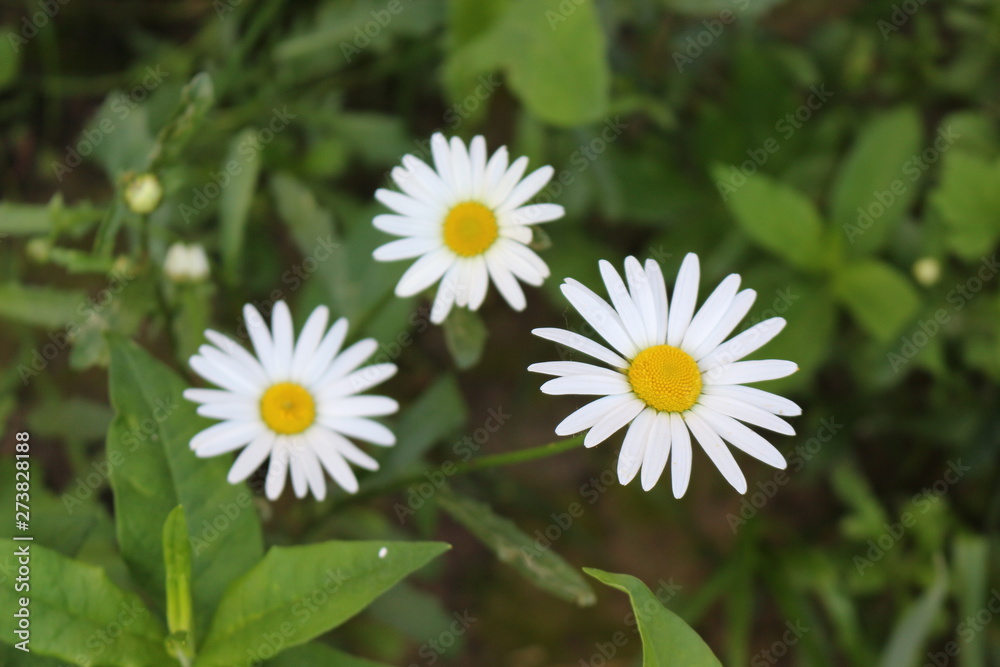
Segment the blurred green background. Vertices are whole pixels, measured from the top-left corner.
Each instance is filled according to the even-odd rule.
[[[258,500],[270,544],[385,537],[446,539],[455,550],[328,638],[355,653],[398,665],[635,665],[641,660],[625,597],[602,588],[595,606],[579,607],[534,587],[440,509],[437,494],[401,522],[398,511],[420,487],[376,493],[394,473],[549,443],[554,426],[583,400],[542,396],[525,366],[561,353],[528,332],[539,325],[585,328],[557,289],[569,275],[600,291],[597,259],[656,258],[671,284],[685,252],[701,254],[704,293],[731,271],[760,294],[745,326],[778,313],[789,325],[762,356],[795,360],[802,371],[768,386],[803,405],[796,436],[771,438],[790,461],[787,476],[742,456],[751,491],[736,495],[703,455],[696,454],[690,491],[678,502],[663,481],[650,493],[612,481],[620,434],[597,448],[454,480],[456,490],[487,502],[571,563],[638,575],[706,638],[725,665],[1000,666],[998,534],[1000,328],[996,253],[1000,225],[1000,3],[995,0],[841,2],[794,0],[387,0],[24,1],[0,5],[0,423],[6,500],[15,431],[30,430],[35,448],[35,525],[42,543],[127,577],[115,547],[106,477],[99,474],[108,420],[105,331],[125,333],[183,372],[207,325],[237,336],[241,304],[289,300],[298,325],[321,302],[351,319],[352,337],[375,336],[402,371],[385,389],[405,405],[393,424],[402,437],[355,501],[336,495],[323,503]],[[557,170],[543,197],[564,205],[568,214],[534,241],[554,276],[514,314],[492,289],[478,318],[461,312],[445,328],[428,326],[426,299],[395,299],[391,291],[407,263],[376,264],[370,251],[390,239],[369,224],[382,209],[372,196],[406,152],[425,158],[433,131],[469,138],[477,134]],[[203,245],[211,261],[209,280],[178,284],[163,273],[165,250],[176,241]],[[127,185],[138,172],[154,172],[166,192],[155,212],[138,215],[123,202]],[[491,410],[511,415],[497,431],[470,448]],[[3,644],[5,664],[62,664],[17,656]],[[453,613],[477,619],[454,632]]]

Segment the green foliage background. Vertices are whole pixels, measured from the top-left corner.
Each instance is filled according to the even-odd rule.
[[[224,460],[183,473],[183,456],[168,464],[188,485],[149,494],[133,457],[114,465],[115,448],[142,434],[142,418],[179,379],[164,374],[162,391],[133,392],[154,382],[130,338],[194,384],[186,363],[209,326],[238,337],[241,304],[289,300],[298,325],[321,302],[351,320],[351,337],[374,336],[402,371],[386,387],[405,407],[392,425],[401,438],[355,498],[267,503],[251,481],[265,546],[363,540],[442,540],[455,548],[335,631],[272,664],[327,664],[333,647],[394,664],[574,665],[614,648],[613,664],[640,664],[625,597],[589,587],[577,567],[644,600],[624,571],[671,595],[666,605],[700,632],[724,664],[784,664],[911,666],[954,647],[961,667],[1000,664],[1000,623],[981,621],[998,589],[1000,312],[995,255],[1000,228],[1000,2],[917,2],[483,0],[78,2],[23,1],[0,6],[0,418],[4,517],[13,503],[13,433],[32,433],[33,527],[54,586],[113,583],[162,607],[161,526],[176,505],[191,511],[250,491],[194,481],[225,476]],[[735,271],[760,295],[746,325],[780,313],[789,324],[762,356],[796,360],[801,372],[767,386],[804,406],[795,437],[773,438],[791,462],[787,476],[742,458],[751,490],[742,498],[696,453],[690,491],[677,502],[663,483],[649,493],[611,481],[620,438],[527,465],[450,477],[450,489],[421,496],[452,463],[549,443],[554,425],[581,401],[542,396],[525,366],[560,354],[528,332],[538,326],[582,326],[557,289],[567,275],[598,288],[598,258],[653,257],[663,264],[669,285],[687,251],[700,253],[706,286]],[[372,197],[405,152],[426,157],[432,132],[478,135],[557,170],[544,195],[568,210],[534,242],[554,276],[515,314],[492,292],[478,317],[459,312],[444,328],[428,326],[426,301],[391,296],[406,263],[376,264],[370,251],[388,239],[369,224],[382,209]],[[203,244],[213,264],[209,282],[175,285],[162,274],[165,249],[176,240]],[[162,204],[148,217],[130,212],[122,196],[133,173],[155,172],[166,190]],[[225,583],[193,555],[194,617],[206,629]],[[261,560],[261,529],[255,519],[222,557],[234,578]],[[200,428],[188,405],[156,428],[170,442]],[[0,662],[31,665],[64,664],[20,655],[0,643]],[[472,437],[496,413],[511,415],[482,443]],[[545,572],[519,557],[523,548],[545,551]],[[453,613],[477,619],[460,633],[452,632]],[[115,372],[136,374],[115,395]],[[790,626],[809,629],[783,645]]]

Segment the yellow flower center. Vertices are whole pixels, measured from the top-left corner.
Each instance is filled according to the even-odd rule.
[[[701,373],[695,360],[687,353],[676,347],[668,345],[659,345],[643,349],[633,360],[628,371],[628,378],[636,395],[651,407],[663,412],[682,412],[690,409],[701,395],[702,387]]]
[[[492,211],[481,203],[469,201],[458,204],[451,209],[445,219],[443,229],[444,240],[447,246],[457,254],[464,257],[470,257],[482,254],[494,243],[498,236],[498,227],[496,217]]]
[[[262,418],[270,429],[276,433],[289,435],[301,433],[314,423],[316,415],[315,402],[311,394],[305,388],[298,384],[290,382],[282,382],[269,387],[261,399],[260,406]]]

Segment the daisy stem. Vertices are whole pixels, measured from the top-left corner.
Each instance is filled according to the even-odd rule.
[[[558,454],[580,446],[584,437],[580,435],[546,444],[538,447],[480,457],[456,466],[454,475],[459,475],[478,470],[517,464]]]

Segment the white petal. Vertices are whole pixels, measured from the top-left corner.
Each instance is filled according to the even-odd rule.
[[[326,493],[326,484],[322,467],[318,459],[314,448],[311,443],[312,436],[308,432],[302,437],[303,445],[296,450],[296,455],[299,459],[301,468],[305,475],[308,486],[317,500],[321,501],[325,499]]]
[[[509,160],[508,152],[506,146],[501,146],[490,158],[487,163],[483,181],[483,187],[481,194],[483,201],[487,200],[488,194],[496,189],[501,179],[507,171]]]
[[[446,206],[451,199],[450,190],[438,174],[422,160],[412,155],[407,154],[402,159],[402,163],[408,172],[411,179],[419,183],[420,187],[430,195],[430,201],[438,205]]]
[[[741,400],[703,393],[698,399],[698,403],[730,417],[780,433],[787,435],[795,435],[795,431],[787,422],[768,411],[755,406]]]
[[[667,338],[668,320],[668,299],[661,267],[654,259],[647,259],[645,266],[645,271],[656,308],[655,314],[656,332],[654,340],[657,344],[665,344]]]
[[[201,377],[232,392],[249,396],[259,393],[260,386],[252,382],[242,375],[232,373],[229,367],[216,364],[202,356],[196,355],[190,358],[189,363],[192,369]]]
[[[691,320],[697,300],[700,272],[698,256],[693,253],[688,253],[683,260],[673,292],[673,302],[669,310],[668,317],[667,344],[677,347],[681,344]]]
[[[743,451],[763,462],[780,469],[786,468],[786,461],[780,452],[769,442],[761,436],[736,420],[703,405],[697,405],[691,410],[702,418],[721,437]]]
[[[193,437],[190,444],[196,455],[203,458],[219,455],[239,448],[249,443],[264,431],[264,426],[258,421],[249,422],[241,421],[225,421],[212,426]]]
[[[323,376],[316,382],[315,386],[317,393],[324,393],[328,387],[356,369],[368,359],[378,349],[378,343],[371,337],[357,342],[349,347],[334,359]]]
[[[599,268],[611,301],[624,326],[625,330],[637,348],[641,349],[649,346],[645,333],[645,325],[622,279],[610,262],[602,259],[599,263]]]
[[[270,454],[275,441],[275,436],[273,432],[265,430],[252,440],[248,446],[243,449],[234,462],[227,476],[227,481],[231,484],[237,484],[245,480],[260,467]]]
[[[706,386],[703,391],[705,395],[720,396],[735,399],[777,415],[786,416],[797,416],[802,414],[801,408],[793,402],[783,397],[757,388],[738,385],[721,385],[719,386]]]
[[[684,413],[684,420],[702,448],[708,455],[727,481],[741,494],[745,493],[747,489],[747,484],[744,476],[732,454],[721,438],[693,409],[692,410]]]
[[[620,353],[627,358],[632,358],[639,352],[634,343],[628,335],[620,318],[613,308],[589,289],[573,279],[568,279],[561,287],[563,293],[575,308],[600,335]]]
[[[469,159],[471,170],[471,192],[472,198],[477,200],[482,198],[484,191],[485,184],[486,160],[486,143],[483,135],[477,135],[471,140],[469,148]]]
[[[797,371],[798,367],[794,362],[782,360],[754,360],[750,361],[740,361],[716,367],[702,375],[705,384],[712,385],[720,385],[743,384],[776,379],[785,377]]]
[[[450,141],[451,151],[451,155],[452,173],[454,181],[456,194],[461,198],[471,197],[472,193],[472,182],[471,165],[468,152],[464,143],[459,137],[453,136]]]
[[[703,371],[709,370],[717,366],[737,361],[754,352],[771,340],[785,327],[786,322],[783,318],[775,317],[756,324],[718,347],[697,362],[699,366]]]
[[[243,313],[246,327],[258,359],[262,365],[269,379],[273,381],[279,377],[280,371],[277,366],[274,346],[272,340],[270,331],[262,316],[252,305],[248,304],[244,306]]]
[[[547,266],[536,253],[521,243],[508,239],[498,239],[491,251],[501,254],[508,268],[523,281],[534,286],[540,286],[549,275],[549,270]]]
[[[335,434],[324,434],[322,444],[317,443],[313,448],[323,466],[338,485],[350,494],[356,493],[359,487],[356,476],[335,444],[344,438]]]
[[[201,345],[199,349],[199,354],[213,366],[228,376],[237,380],[241,385],[259,387],[267,384],[266,378],[262,381],[252,368],[245,366],[233,357],[210,345]]]
[[[440,237],[441,223],[437,222],[392,214],[380,214],[373,219],[373,224],[377,229],[396,236],[413,237],[431,237],[436,238]]]
[[[381,383],[394,375],[398,370],[394,363],[379,363],[359,369],[325,387],[322,393],[324,399],[340,397],[360,393]]]
[[[288,449],[291,454],[289,464],[294,495],[298,498],[302,498],[306,495],[308,488],[303,459],[301,452],[303,448],[297,445],[289,445]],[[300,439],[296,436],[293,440],[297,442]]]
[[[381,446],[393,446],[397,440],[391,430],[379,423],[368,419],[344,417],[322,419],[322,425],[335,432]]]
[[[501,218],[499,223],[500,225],[499,233],[502,238],[507,238],[516,241],[521,244],[526,245],[531,243],[533,237],[533,233],[530,227],[509,223],[505,218]]]
[[[584,362],[566,361],[554,361],[550,362],[541,362],[530,365],[527,370],[539,373],[556,376],[589,375],[604,375],[610,372],[617,376],[621,374],[608,369]]]
[[[557,328],[539,328],[532,330],[533,334],[561,345],[574,349],[587,355],[621,369],[626,369],[629,365],[627,361],[602,345],[577,333]]]
[[[322,447],[329,447],[333,452],[337,453],[349,462],[357,465],[367,470],[375,471],[379,469],[379,464],[375,459],[360,449],[352,442],[339,434],[325,429],[321,429],[323,436],[326,441],[322,443]],[[320,445],[316,445],[315,452],[320,453]]]
[[[440,324],[446,319],[452,308],[462,287],[460,283],[461,262],[454,262],[446,272],[439,287],[431,309],[430,319],[433,324]]]
[[[636,258],[630,256],[625,259],[625,272],[630,295],[643,324],[644,335],[629,331],[634,340],[638,337],[637,342],[641,348],[645,348],[665,342],[656,338],[657,332],[657,306],[646,274]],[[667,311],[664,306],[664,320]]]
[[[620,406],[634,401],[636,397],[629,395],[615,395],[602,397],[583,406],[569,415],[556,426],[555,433],[561,436],[571,435],[590,428],[606,415]]]
[[[406,271],[400,279],[395,289],[396,296],[403,297],[413,296],[438,281],[454,263],[454,253],[443,247],[439,247],[415,261]]]
[[[444,207],[446,205],[447,197],[434,190],[430,183],[425,181],[408,168],[394,167],[391,172],[392,179],[406,195],[414,199],[431,205]]]
[[[349,396],[332,401],[330,405],[321,405],[320,414],[326,417],[363,417],[382,416],[395,413],[399,407],[396,401],[388,397],[371,395]]]
[[[652,489],[661,476],[670,454],[672,433],[670,425],[670,413],[661,412],[656,414],[647,440],[640,477],[643,490],[648,491]]]
[[[740,276],[736,274],[729,274],[709,296],[692,320],[679,347],[689,353],[694,350],[722,319],[732,303],[738,291],[740,283]]]
[[[489,279],[486,261],[483,256],[477,256],[472,258],[468,263],[469,273],[469,299],[468,306],[470,310],[474,311],[479,309],[485,298],[488,289]]]
[[[514,311],[523,311],[526,305],[526,300],[522,289],[517,281],[498,256],[494,254],[487,253],[484,258],[490,277],[500,293]]]
[[[506,215],[506,219],[512,224],[519,225],[532,225],[556,220],[562,218],[565,214],[565,209],[560,205],[541,202],[517,208],[511,211]]]
[[[441,246],[441,242],[437,238],[415,237],[410,237],[389,242],[373,250],[373,258],[378,261],[388,262],[411,258],[423,255]]]
[[[534,171],[521,181],[502,202],[497,208],[505,212],[512,211],[526,202],[539,193],[551,179],[554,173],[553,167],[546,165]]]
[[[457,261],[456,268],[457,272],[454,284],[456,289],[455,296],[455,306],[462,308],[467,308],[470,288],[470,260],[467,258],[463,258]]]
[[[199,406],[196,411],[199,415],[210,418],[224,420],[253,421],[260,418],[260,411],[258,405],[254,402],[244,400],[239,402],[217,402]]]
[[[751,289],[745,289],[738,294],[724,316],[713,329],[689,354],[697,361],[713,351],[722,341],[726,339],[748,312],[756,298],[756,292]]]
[[[214,345],[226,354],[233,358],[235,362],[245,369],[251,374],[256,381],[262,382],[267,382],[267,377],[260,362],[241,345],[227,336],[213,330],[206,330],[205,335]]]
[[[276,438],[275,446],[272,449],[269,466],[265,479],[265,491],[267,498],[273,501],[280,496],[286,481],[290,456],[284,438]]]
[[[422,220],[436,220],[439,216],[440,212],[436,206],[413,198],[405,194],[381,188],[376,191],[375,196],[377,200],[398,214]]]
[[[541,386],[541,391],[546,394],[555,395],[575,394],[580,395],[613,395],[631,393],[632,389],[628,381],[621,374],[616,374],[617,378],[605,375],[581,375],[557,378],[548,381]]]
[[[443,135],[439,132],[432,135],[431,142],[431,146],[434,163],[435,168],[443,181],[454,196],[461,196],[455,186],[456,183],[452,168],[452,163],[451,152],[447,141]]]
[[[499,205],[506,200],[523,175],[528,163],[528,158],[523,156],[514,161],[514,162],[501,177],[494,187],[486,193],[485,199],[484,203],[491,209],[497,209]]]
[[[657,413],[654,409],[647,407],[636,416],[626,433],[617,463],[617,473],[620,484],[624,485],[629,483],[635,476],[642,464],[650,432]]]
[[[672,492],[675,498],[679,499],[685,494],[689,483],[692,464],[692,451],[689,432],[681,413],[670,413],[670,422],[672,446],[671,469]]]
[[[640,399],[634,399],[617,407],[606,414],[590,429],[585,437],[584,446],[589,448],[601,443],[628,423],[647,406]]]
[[[313,312],[308,319],[295,345],[291,366],[290,379],[301,381],[307,374],[308,368],[314,361],[317,349],[323,338],[329,316],[329,309],[325,306],[319,306]]]
[[[188,388],[184,390],[183,397],[190,401],[201,403],[245,403],[247,399],[246,395],[215,389]]]
[[[313,385],[328,369],[331,362],[339,352],[347,334],[348,328],[348,321],[342,317],[337,320],[323,338],[315,351],[307,362],[305,370],[302,376],[302,382],[308,386]]]

